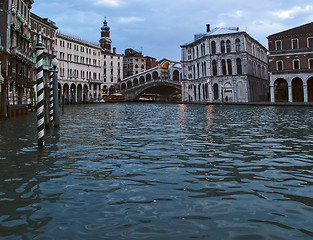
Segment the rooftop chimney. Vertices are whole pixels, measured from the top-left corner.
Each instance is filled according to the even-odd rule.
[[[210,24],[206,24],[207,32],[210,32]]]
[[[113,54],[116,54],[116,48],[113,48]]]

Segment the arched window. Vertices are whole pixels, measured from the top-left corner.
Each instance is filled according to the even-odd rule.
[[[218,84],[215,83],[213,86],[214,100],[217,100],[218,98]]]
[[[242,68],[241,59],[239,58],[238,57],[236,61],[237,63],[237,74],[240,75],[242,74]]]
[[[228,71],[228,75],[232,75],[232,63],[230,59],[228,59],[227,62]]]
[[[203,76],[206,76],[207,75],[206,70],[206,62],[204,62],[204,71]]]
[[[221,53],[225,53],[225,42],[223,39],[221,42]]]
[[[212,54],[216,54],[216,43],[217,42],[213,41],[211,43],[211,50]]]
[[[213,76],[217,76],[217,64],[216,60],[213,60],[212,62],[212,66]]]
[[[205,56],[206,53],[205,48],[205,43],[203,43],[203,55],[201,56]]]
[[[235,41],[236,48],[236,52],[240,52],[240,39],[237,38]]]
[[[223,75],[226,75],[227,74],[226,67],[226,62],[223,58],[222,63],[222,71]]]
[[[136,63],[135,68],[138,69],[138,65]]]
[[[226,43],[226,49],[227,53],[230,53],[231,51],[231,44],[230,40],[227,40]]]

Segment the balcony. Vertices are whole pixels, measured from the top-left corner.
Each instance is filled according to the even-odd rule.
[[[27,64],[32,65],[33,63],[33,59],[30,55],[30,51],[27,51],[27,52],[21,49],[16,47],[12,47],[10,52],[12,56],[17,58],[21,61],[25,62]]]
[[[88,82],[91,83],[102,84],[103,82],[103,80],[93,79],[89,79]]]

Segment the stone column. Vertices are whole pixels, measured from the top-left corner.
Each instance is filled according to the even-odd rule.
[[[292,90],[292,86],[291,83],[292,85],[291,81],[288,81],[288,102],[293,102]]]
[[[307,81],[303,84],[303,90],[304,98],[304,102],[308,102],[308,94]]]

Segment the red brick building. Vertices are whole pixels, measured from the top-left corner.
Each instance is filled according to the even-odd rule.
[[[149,56],[145,56],[146,66],[146,70],[149,70],[150,69],[158,66],[158,62],[155,60],[157,59]]]
[[[271,102],[313,102],[313,22],[284,31],[268,36],[269,56],[270,87],[271,91]]]

